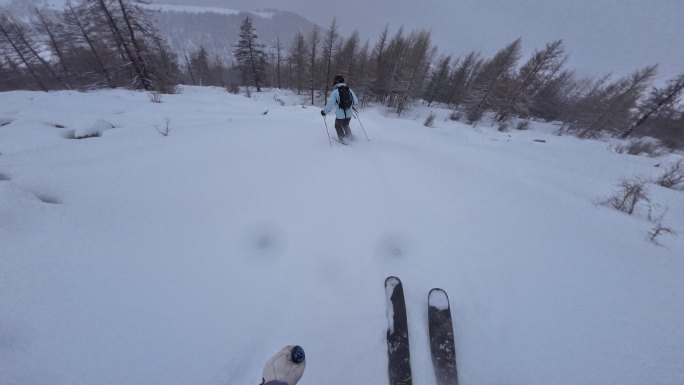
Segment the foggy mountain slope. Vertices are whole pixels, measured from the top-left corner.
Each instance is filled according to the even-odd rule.
[[[218,6],[193,6],[158,2],[150,4],[150,8],[156,10],[154,16],[155,24],[172,49],[181,57],[186,53],[189,55],[204,46],[213,61],[217,55],[226,64],[232,63],[232,51],[239,38],[240,25],[246,17],[250,17],[256,30],[259,42],[266,45],[270,49],[276,45],[276,39],[280,37],[282,48],[288,47],[298,31],[309,34],[315,23],[295,13],[273,9],[249,10],[239,10]],[[64,0],[0,0],[0,5],[11,14],[23,19],[32,17],[35,7],[60,11],[65,5]]]
[[[225,63],[232,63],[232,51],[239,38],[240,24],[246,17],[250,17],[256,30],[259,42],[270,47],[275,46],[276,39],[280,38],[282,47],[287,47],[299,31],[306,34],[315,25],[306,19],[293,13],[276,10],[264,10],[253,12],[220,13],[216,8],[208,7],[167,7],[155,5],[162,10],[155,15],[156,24],[162,34],[173,49],[180,55],[197,51],[203,45],[213,60],[217,54]]]

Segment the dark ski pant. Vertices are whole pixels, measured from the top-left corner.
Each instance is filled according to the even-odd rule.
[[[337,119],[336,118],[334,127],[335,127],[338,137],[341,140],[346,137],[351,137],[352,134],[349,126],[351,119],[352,118],[347,118],[345,119]]]

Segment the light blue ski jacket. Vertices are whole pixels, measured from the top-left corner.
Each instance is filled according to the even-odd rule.
[[[347,84],[343,83],[338,83],[334,88],[329,97],[326,105],[323,110],[326,114],[330,112],[333,108],[337,106],[339,102],[339,92],[338,88]],[[352,117],[352,109],[344,110],[337,107],[336,114],[336,119],[344,119]],[[358,105],[358,99],[354,92],[350,89],[353,100],[352,106]]]

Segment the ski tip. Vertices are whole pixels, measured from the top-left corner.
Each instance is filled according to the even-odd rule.
[[[441,310],[445,310],[450,308],[448,295],[443,289],[439,288],[434,288],[429,291],[428,297],[428,305],[436,308]]]
[[[386,278],[385,283],[386,285],[390,283],[401,283],[401,281],[398,277],[394,276],[390,276]]]

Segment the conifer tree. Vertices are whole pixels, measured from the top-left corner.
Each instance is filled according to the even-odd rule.
[[[320,29],[316,24],[309,35],[308,43],[309,51],[306,70],[307,70],[310,93],[311,104],[313,105],[315,102],[314,98],[316,89],[318,84],[317,75],[317,68],[316,63],[318,58],[317,55],[317,49],[319,45],[320,41]]]
[[[323,40],[322,54],[323,64],[325,72],[324,78],[324,86],[323,101],[325,104],[327,96],[329,93],[332,76],[333,63],[333,59],[336,55],[335,49],[339,36],[336,18],[333,18],[330,27],[326,33]]]
[[[523,115],[527,115],[531,107],[535,94],[549,81],[556,75],[566,60],[565,50],[561,39],[546,45],[545,49],[535,51],[531,58],[522,66],[517,77],[513,81],[513,91],[510,95],[500,106],[497,112],[497,119],[500,123],[505,120],[512,114]]]
[[[511,91],[510,87],[513,76],[512,72],[520,56],[521,44],[521,39],[519,38],[497,53],[491,60],[484,64],[482,70],[475,79],[467,100],[467,119],[472,122],[478,122],[486,109],[496,109],[498,105],[504,101]]]
[[[630,75],[595,90],[579,101],[576,115],[572,117],[568,129],[577,133],[579,138],[593,138],[604,132],[614,133],[628,125],[632,116],[632,110],[655,75],[657,66],[649,66],[634,72]]]
[[[484,60],[475,52],[471,52],[461,60],[457,61],[451,71],[448,84],[444,98],[444,102],[456,109],[461,104],[468,93],[468,90],[473,80],[479,72]]]
[[[424,99],[429,107],[435,100],[439,98],[440,93],[447,87],[449,72],[450,69],[451,55],[439,59],[438,63],[432,72],[428,83],[425,90]]]
[[[246,17],[241,24],[240,31],[240,37],[235,49],[233,52],[243,76],[243,80],[254,86],[259,93],[264,82],[267,63],[267,56],[263,45],[258,42],[258,38],[254,27],[250,18]]]
[[[657,116],[659,112],[677,105],[678,98],[684,89],[684,74],[680,74],[677,78],[671,79],[665,87],[660,89],[656,88],[652,90],[649,97],[641,107],[637,119],[619,136],[624,139],[631,135],[633,131],[643,124],[653,116]]]
[[[198,85],[202,86],[210,84],[209,75],[210,75],[209,60],[209,54],[201,44],[197,52],[191,55],[190,64],[191,71],[193,75],[198,83]]]
[[[304,79],[306,67],[307,44],[304,36],[300,30],[296,35],[290,47],[289,57],[290,73],[291,73],[290,77],[295,84],[290,87],[297,90],[297,94],[301,94],[304,84]]]

